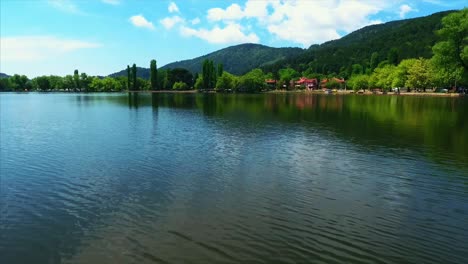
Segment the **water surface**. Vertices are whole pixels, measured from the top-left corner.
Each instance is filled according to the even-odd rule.
[[[293,94],[232,95],[198,94],[4,94],[0,94],[0,263],[358,263],[467,263],[468,250],[468,101],[463,98],[431,98],[384,96],[349,96]]]

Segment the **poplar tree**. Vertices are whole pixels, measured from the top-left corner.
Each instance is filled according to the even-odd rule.
[[[150,63],[150,75],[151,89],[154,90],[158,90],[158,79],[157,64],[156,60],[152,59]]]

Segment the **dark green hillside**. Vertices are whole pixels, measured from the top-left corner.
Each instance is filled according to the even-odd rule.
[[[302,54],[304,50],[299,48],[274,48],[257,44],[242,44],[240,45],[232,46],[194,59],[181,61],[168,64],[161,68],[185,68],[194,73],[197,72],[201,72],[201,68],[203,60],[208,59],[214,61],[214,63],[222,63],[224,66],[224,70],[236,75],[241,75],[255,68],[261,67],[272,64],[281,60],[288,59]]]
[[[0,78],[6,78],[10,77],[10,76],[4,73],[1,73],[0,71]]]
[[[166,65],[160,68],[165,69],[185,68],[193,73],[201,72],[202,62],[206,59],[212,60],[215,64],[222,63],[225,71],[238,75],[241,75],[255,68],[261,67],[294,57],[304,52],[304,50],[299,48],[274,48],[257,44],[241,44],[239,45],[233,46],[199,57],[193,59],[175,62]],[[143,68],[137,67],[137,76],[145,79],[149,79],[149,68]],[[126,76],[126,70],[108,75],[112,77]]]
[[[370,67],[372,53],[377,52],[377,61],[380,62],[387,59],[389,54],[392,49],[396,59],[396,63],[403,59],[420,57],[429,58],[432,56],[432,46],[436,43],[437,39],[434,31],[441,28],[441,18],[454,11],[447,11],[438,13],[425,17],[390,22],[383,24],[368,26],[351,33],[341,39],[330,41],[320,45],[314,45],[302,54],[294,58],[284,60],[272,65],[263,68],[268,71],[274,71],[287,65],[289,65],[297,70],[302,71],[309,69],[314,72],[323,73],[339,73],[347,70],[354,64],[361,64],[366,68]]]
[[[137,67],[137,77],[147,79],[149,79],[150,75],[150,73],[149,68],[147,68]],[[127,72],[125,68],[124,70],[108,75],[110,77],[127,77]]]

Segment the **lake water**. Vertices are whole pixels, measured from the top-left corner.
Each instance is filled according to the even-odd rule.
[[[0,94],[0,263],[337,263],[468,263],[468,98],[437,98],[419,97],[288,94],[235,95],[196,94]]]

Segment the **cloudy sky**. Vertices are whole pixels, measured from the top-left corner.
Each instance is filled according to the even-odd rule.
[[[149,67],[149,61],[154,58],[158,61],[158,67],[174,61],[188,59],[209,53],[222,48],[241,43],[258,43],[275,47],[288,46],[306,48],[311,45],[338,38],[364,26],[393,20],[424,16],[440,11],[463,8],[467,2],[454,0],[396,0],[390,1],[368,0],[236,0],[232,1],[216,0],[67,0],[0,0],[0,72],[25,74],[29,77],[52,74],[59,75],[73,74],[74,68],[92,75],[106,75],[123,69],[128,64],[135,63],[140,66]]]

